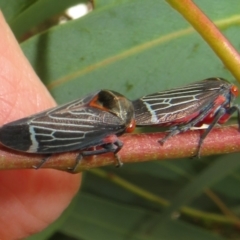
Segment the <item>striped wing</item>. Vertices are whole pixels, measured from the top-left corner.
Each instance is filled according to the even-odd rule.
[[[121,134],[125,129],[124,122],[118,117],[106,111],[91,107],[86,104],[92,99],[91,95],[87,98],[75,101],[65,105],[22,119],[16,121],[5,125],[0,130],[0,140],[2,144],[10,148],[20,151],[36,153],[51,153],[64,152],[74,150],[80,150],[89,147],[104,144],[104,138],[113,134]]]
[[[213,79],[208,79],[191,84],[181,88],[177,88],[172,90],[169,90],[148,95],[134,101],[133,102],[134,107],[135,111],[136,125],[142,126],[147,125],[160,125],[165,126],[177,124],[186,123],[196,116],[205,109],[211,104],[212,105],[217,98],[222,94],[224,95],[228,92],[231,85],[226,81],[222,79],[216,78],[211,78]]]

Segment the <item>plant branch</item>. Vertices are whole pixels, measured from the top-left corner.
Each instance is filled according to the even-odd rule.
[[[166,133],[152,133],[130,134],[126,134],[120,137],[120,140],[123,141],[124,145],[118,155],[123,163],[148,161],[155,160],[161,160],[181,158],[191,157],[196,154],[199,138],[203,130],[195,130],[174,136],[167,140],[162,147],[158,142],[158,140],[164,137]],[[229,126],[214,128],[207,137],[202,145],[201,156],[206,156],[220,154],[231,153],[240,151],[240,135],[236,125],[234,126]],[[4,170],[9,169],[18,169],[27,168],[31,169],[33,166],[37,166],[41,163],[44,156],[34,154],[20,153],[1,146],[0,149],[0,169]],[[54,154],[47,162],[43,164],[42,168],[52,168],[66,171],[75,165],[78,152],[73,152],[58,154]],[[84,157],[79,164],[76,170],[78,172],[98,167],[115,164],[116,160],[112,153],[107,153],[109,154],[96,155],[88,157]]]
[[[174,8],[192,25],[209,45],[222,61],[224,64],[236,78],[240,83],[240,57],[238,53],[235,49],[223,34],[219,30],[209,18],[194,4],[192,0],[165,0]]]

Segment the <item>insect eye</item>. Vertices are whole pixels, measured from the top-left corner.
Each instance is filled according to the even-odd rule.
[[[132,120],[128,126],[127,127],[125,131],[125,132],[130,133],[134,131],[136,125],[135,120]]]
[[[239,92],[238,87],[235,85],[234,84],[231,88],[231,92],[236,98],[238,96]]]

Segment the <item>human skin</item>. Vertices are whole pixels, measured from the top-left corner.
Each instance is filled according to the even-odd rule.
[[[36,170],[12,170],[0,171],[0,239],[21,239],[42,230],[59,217],[62,212],[68,205],[78,190],[81,180],[81,174],[71,174],[55,170],[47,169],[42,169]],[[31,66],[23,54],[10,29],[4,19],[3,15],[0,12],[0,95],[0,107],[1,111],[0,120],[0,125],[29,115],[51,107],[55,106],[56,104],[33,70]]]

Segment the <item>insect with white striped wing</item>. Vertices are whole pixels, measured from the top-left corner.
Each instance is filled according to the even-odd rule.
[[[238,112],[238,124],[240,129],[240,110],[239,106],[233,104],[234,99],[238,96],[238,88],[223,78],[210,78],[189,85],[148,95],[134,101],[133,102],[135,112],[136,126],[155,126],[170,127],[169,132],[163,139],[159,140],[159,142],[162,146],[166,140],[170,137],[186,131],[194,127],[200,126],[203,124],[209,124],[209,126],[201,136],[199,141],[197,155],[200,158],[200,151],[203,141],[212,129],[217,123],[222,124],[228,120],[234,112]]]
[[[109,152],[113,152],[117,160],[119,166],[121,162],[117,155],[118,151],[122,148],[123,144],[117,137],[123,133],[133,131],[135,127],[134,112],[132,103],[122,95],[116,92],[108,90],[101,90],[83,98],[42,112],[4,125],[0,129],[0,142],[7,147],[18,151],[42,154],[49,154],[36,169],[40,167],[52,154],[78,150],[80,151],[79,155],[76,160],[76,164],[72,170],[75,170],[80,160],[83,156],[87,156],[101,154]],[[93,151],[88,149],[93,147],[99,147]]]

